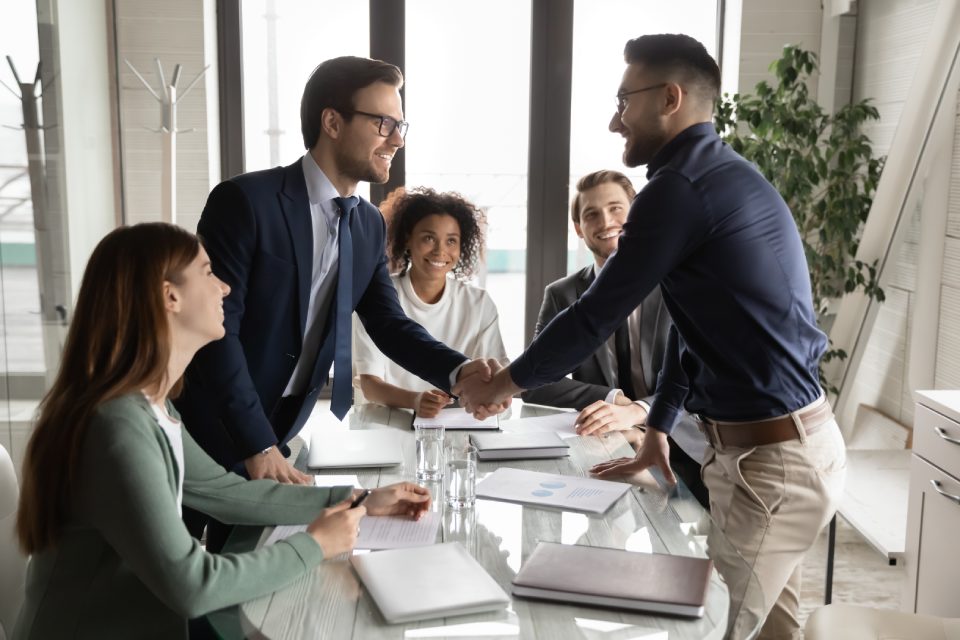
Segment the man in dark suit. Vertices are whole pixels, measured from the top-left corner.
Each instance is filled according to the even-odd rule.
[[[449,390],[458,377],[489,369],[482,361],[464,365],[468,358],[433,339],[422,327],[405,316],[387,272],[384,220],[377,208],[353,195],[359,181],[386,183],[394,154],[403,146],[406,129],[399,90],[403,76],[395,66],[367,58],[345,57],[326,61],[315,69],[306,85],[301,104],[302,135],[308,153],[289,166],[241,175],[219,184],[209,196],[198,227],[216,275],[232,288],[224,303],[226,337],[200,350],[187,371],[185,389],[177,405],[191,434],[216,461],[256,479],[269,477],[282,482],[311,483],[311,478],[292,468],[285,458],[287,442],[301,430],[334,364],[331,410],[341,419],[352,402],[350,355],[350,315],[355,309],[374,342],[387,356],[440,389]]]
[[[662,364],[663,355],[671,322],[659,289],[655,288],[642,302],[607,342],[579,365],[569,377],[522,393],[525,402],[576,409],[582,411],[577,420],[579,433],[599,435],[611,430],[623,430],[626,438],[636,445],[641,439],[638,426],[644,424]],[[589,287],[610,256],[614,252],[635,191],[629,179],[620,172],[603,170],[588,174],[579,180],[571,207],[571,219],[577,234],[594,256],[594,263],[547,286],[535,331],[535,337],[559,313],[574,303]],[[684,414],[671,436],[671,465],[701,504],[709,508],[708,493],[700,478],[700,468],[707,443],[691,416]]]

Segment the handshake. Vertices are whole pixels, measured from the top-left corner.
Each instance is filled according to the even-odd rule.
[[[514,384],[508,369],[494,358],[472,360],[463,365],[458,373],[456,385],[452,389],[453,394],[458,396],[461,406],[476,418],[481,419],[500,413],[510,406],[514,394],[522,390]]]

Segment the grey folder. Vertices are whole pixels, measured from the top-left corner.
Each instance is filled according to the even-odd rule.
[[[586,605],[593,605],[688,617],[702,617],[713,566],[712,561],[706,558],[634,552],[617,549],[539,542],[513,581],[512,591],[514,595]]]
[[[470,435],[470,439],[478,451],[478,459],[483,460],[533,459],[569,456],[569,445],[554,432],[536,432],[524,433],[479,433]]]
[[[509,596],[458,542],[419,547],[381,551],[352,556],[349,560],[388,623],[398,623],[503,609],[509,602]]]

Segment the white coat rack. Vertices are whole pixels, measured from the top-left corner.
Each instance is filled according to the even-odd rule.
[[[161,202],[161,217],[163,221],[176,224],[176,134],[187,133],[196,129],[178,130],[177,125],[177,103],[186,96],[209,69],[209,64],[193,79],[182,93],[178,95],[177,89],[182,69],[182,64],[176,64],[170,81],[166,82],[160,59],[154,57],[161,93],[157,93],[131,63],[125,59],[126,64],[161,106],[161,123],[158,129],[147,129],[162,134]]]

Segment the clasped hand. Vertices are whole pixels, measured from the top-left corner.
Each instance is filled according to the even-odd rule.
[[[452,391],[459,399],[461,406],[476,418],[481,420],[504,411],[511,405],[513,393],[520,390],[512,382],[508,371],[495,359],[476,359],[464,365],[459,372],[457,382]]]

